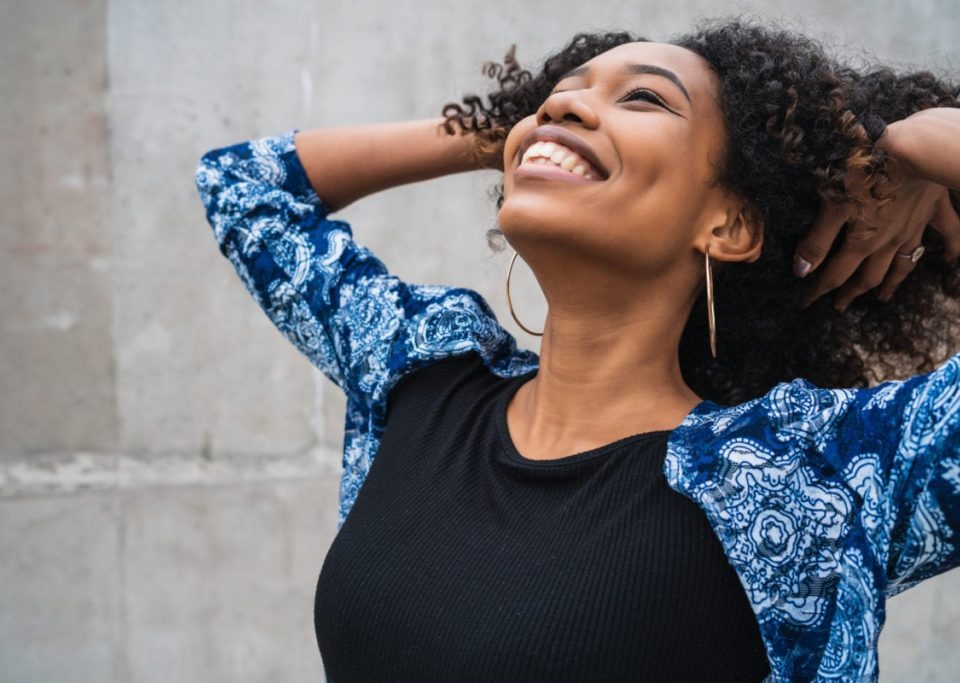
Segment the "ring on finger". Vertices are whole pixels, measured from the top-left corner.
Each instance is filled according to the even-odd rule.
[[[918,245],[918,246],[909,252],[905,253],[898,251],[896,253],[897,256],[909,259],[915,264],[922,256],[926,248],[922,245]]]

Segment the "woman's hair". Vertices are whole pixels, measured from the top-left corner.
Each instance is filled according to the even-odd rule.
[[[720,85],[718,96],[727,134],[725,151],[715,164],[715,182],[745,198],[750,216],[764,225],[763,251],[756,262],[717,263],[714,268],[718,359],[709,354],[705,288],[701,288],[680,340],[679,359],[684,380],[702,397],[724,404],[739,403],[764,394],[777,383],[803,377],[823,387],[864,387],[907,366],[909,372],[930,372],[951,352],[958,315],[944,311],[943,304],[960,298],[960,274],[943,261],[944,243],[939,233],[928,229],[922,239],[927,251],[888,303],[878,301],[868,292],[855,299],[843,313],[833,309],[831,292],[804,309],[797,305],[808,281],[792,276],[792,257],[800,240],[817,219],[821,199],[858,201],[845,190],[844,177],[852,168],[866,170],[871,196],[886,203],[892,190],[884,170],[885,153],[875,145],[887,124],[929,107],[957,107],[960,89],[925,70],[901,75],[886,67],[857,70],[827,55],[817,42],[796,32],[762,26],[751,20],[738,19],[722,23],[710,22],[670,42],[699,54],[714,68]],[[624,32],[578,33],[562,50],[546,58],[537,76],[520,68],[512,46],[503,64],[486,63],[483,71],[499,85],[484,101],[472,93],[442,108],[448,134],[474,134],[478,158],[488,167],[502,168],[503,143],[514,124],[537,111],[563,73],[620,44],[646,40]],[[497,227],[487,232],[489,247],[501,252],[503,233]],[[504,201],[502,179],[496,189],[498,210]],[[825,262],[843,243],[844,226]],[[960,195],[950,191],[954,208],[960,206]]]

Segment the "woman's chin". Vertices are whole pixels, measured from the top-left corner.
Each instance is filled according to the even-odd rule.
[[[568,205],[564,202],[541,197],[523,196],[512,196],[505,199],[498,213],[497,222],[502,232],[508,237],[522,239],[563,239],[568,237],[577,241],[597,231],[597,218]]]
[[[542,238],[556,234],[563,229],[563,215],[541,201],[530,202],[505,200],[498,214],[497,224],[506,237],[511,241]]]

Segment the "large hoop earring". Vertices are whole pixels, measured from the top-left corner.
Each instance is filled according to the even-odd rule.
[[[506,280],[506,294],[508,306],[511,314],[513,318],[522,329],[528,333],[537,336],[543,336],[543,332],[534,332],[521,323],[514,312],[510,295],[510,279],[514,263],[518,255],[519,254],[515,251],[508,268]]]
[[[706,280],[707,302],[707,310],[709,330],[709,338],[711,354],[715,360],[717,356],[716,345],[716,329],[714,303],[714,298],[713,281],[711,263],[709,253],[709,243],[707,243],[705,251],[705,266]]]

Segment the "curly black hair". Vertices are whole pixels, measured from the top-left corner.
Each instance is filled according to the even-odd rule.
[[[800,240],[816,220],[821,201],[843,199],[858,203],[845,189],[845,173],[856,168],[866,171],[872,197],[889,202],[884,150],[875,145],[888,124],[928,107],[957,107],[960,89],[926,70],[901,75],[884,66],[858,70],[828,56],[820,43],[795,31],[739,18],[709,21],[670,42],[701,55],[714,68],[720,84],[718,96],[727,134],[726,148],[715,169],[715,181],[745,197],[753,219],[761,221],[765,232],[761,256],[755,263],[718,263],[714,269],[718,359],[710,357],[705,292],[702,287],[680,340],[679,361],[685,382],[702,397],[729,406],[764,394],[777,383],[801,377],[823,387],[864,387],[893,375],[931,371],[951,353],[960,317],[943,309],[960,299],[960,273],[943,261],[944,243],[938,232],[926,230],[923,240],[927,252],[888,303],[862,294],[841,313],[832,306],[833,293],[822,296],[805,310],[798,307],[807,282],[791,275],[792,257]],[[562,50],[546,58],[536,77],[519,66],[512,45],[503,63],[486,62],[483,73],[497,81],[499,88],[484,99],[472,93],[442,108],[446,133],[474,135],[476,157],[484,167],[502,169],[502,149],[508,133],[517,122],[537,111],[564,72],[620,44],[647,40],[625,32],[585,32],[576,34]],[[495,251],[503,251],[501,230],[487,230],[488,245]],[[502,179],[496,189],[498,210],[504,202]],[[827,258],[843,243],[844,227]],[[960,196],[951,189],[953,207],[960,207]]]

